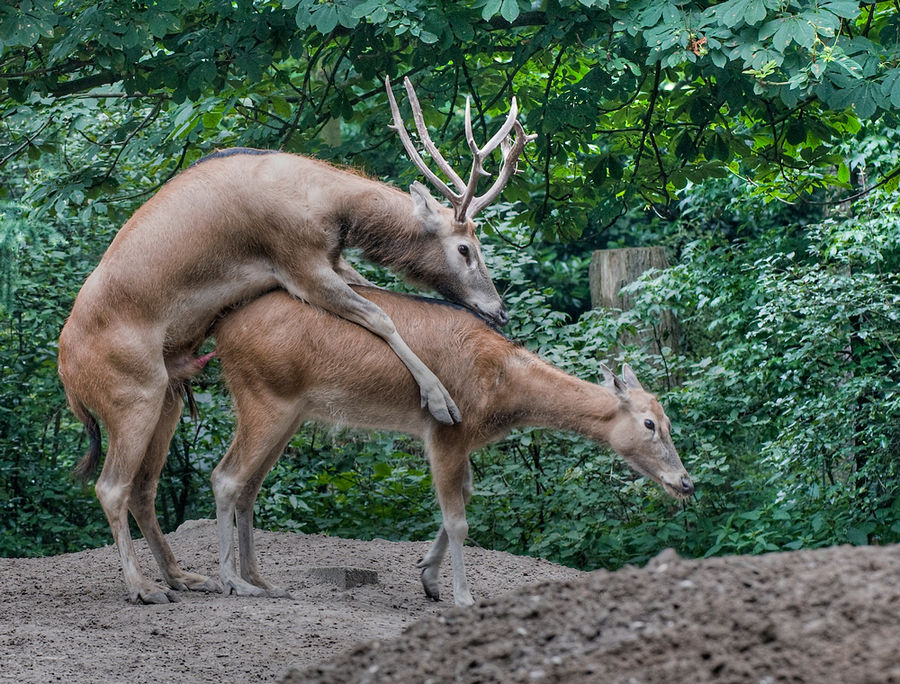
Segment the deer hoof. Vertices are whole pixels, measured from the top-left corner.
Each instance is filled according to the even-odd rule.
[[[430,399],[423,395],[423,406],[426,406],[433,417],[439,422],[446,425],[452,425],[461,422],[462,418],[459,410],[451,398],[445,392],[437,398]]]
[[[184,573],[180,576],[172,579],[169,583],[172,588],[179,591],[197,591],[213,593],[222,593],[222,586],[215,580],[206,576],[192,573]]]
[[[436,572],[429,573],[430,567],[428,565],[422,569],[421,576],[422,585],[427,598],[434,602],[440,602],[440,592],[438,583],[435,576]]]
[[[223,593],[223,588],[218,582],[211,578],[201,578],[205,581],[198,583],[192,583],[188,585],[188,588],[193,591],[199,591],[211,593]]]
[[[133,590],[129,594],[129,601],[133,603],[140,604],[155,605],[173,603],[177,603],[182,600],[175,591],[171,590],[167,591],[155,586],[151,585],[147,587]]]
[[[468,607],[473,606],[475,602],[471,595],[467,591],[465,594],[455,599],[455,605],[461,607]]]
[[[272,598],[276,598],[291,599],[293,598],[288,591],[282,588],[278,587],[269,587],[266,592],[268,597]]]
[[[252,584],[241,579],[236,578],[225,580],[226,589],[228,594],[233,594],[238,596],[251,597],[266,597],[269,595],[266,589]]]

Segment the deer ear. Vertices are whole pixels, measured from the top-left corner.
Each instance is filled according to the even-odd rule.
[[[629,389],[643,389],[642,385],[641,385],[629,364],[625,363],[622,368],[622,378]]]
[[[411,184],[410,189],[410,193],[413,203],[413,214],[421,219],[426,229],[432,229],[436,226],[437,222],[433,220],[438,216],[442,205],[432,197],[426,186],[417,181]]]
[[[601,363],[600,368],[604,378],[604,385],[615,392],[616,395],[623,399],[627,397],[628,389],[625,384],[624,381],[614,374],[605,364]]]

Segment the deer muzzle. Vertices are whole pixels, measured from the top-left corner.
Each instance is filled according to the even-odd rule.
[[[660,479],[665,490],[671,495],[680,499],[685,499],[691,496],[694,491],[694,486],[687,472],[670,476],[663,475]]]

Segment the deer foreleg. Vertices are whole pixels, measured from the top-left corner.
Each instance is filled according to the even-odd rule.
[[[371,287],[378,287],[369,281],[363,276],[341,255],[334,267],[335,272],[338,273],[346,284],[351,285],[359,285]]]
[[[390,347],[411,373],[420,388],[422,408],[426,407],[435,419],[444,424],[451,425],[461,421],[461,415],[456,405],[438,378],[415,354],[398,333],[392,320],[382,309],[352,290],[335,271],[329,269],[326,273],[320,272],[317,287],[309,292],[284,282],[286,289],[293,295],[323,308],[339,316],[366,328],[386,341]]]

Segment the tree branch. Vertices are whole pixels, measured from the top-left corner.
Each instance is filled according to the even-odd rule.
[[[34,140],[53,120],[51,117],[20,145],[1,159],[0,160],[0,168],[8,161],[16,156],[31,144]]]
[[[635,160],[632,178],[636,177],[638,172],[642,155],[650,129],[655,106],[658,94],[658,90],[661,76],[661,63],[657,62],[655,71],[654,80],[643,128],[643,132]]]

